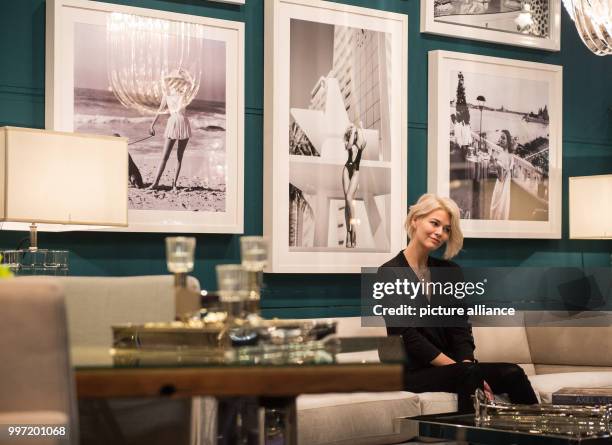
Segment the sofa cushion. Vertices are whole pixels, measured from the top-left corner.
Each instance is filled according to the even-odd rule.
[[[108,347],[112,346],[112,325],[127,323],[141,323],[159,321],[173,321],[175,313],[174,292],[174,279],[172,275],[159,275],[155,276],[105,277],[57,277],[65,290],[65,295],[70,343],[71,347],[83,348],[101,346]],[[188,277],[188,288],[199,292],[199,282],[193,277]]]
[[[365,317],[363,320],[362,317],[341,317],[336,319],[338,323],[337,326],[337,336],[342,338],[343,337],[386,337],[387,333],[383,317]],[[365,320],[367,322],[367,326],[362,326]]]
[[[336,354],[335,358],[337,363],[347,363],[351,364],[358,363],[380,363],[379,354],[379,350],[367,350],[369,351],[350,352],[344,353],[340,353]]]
[[[602,341],[602,339],[609,339],[612,335],[612,326],[593,326],[589,327],[579,326],[539,326],[526,328],[533,363],[544,365],[599,366],[612,366],[612,341]],[[603,321],[610,323],[609,319]]]
[[[332,444],[337,445],[343,444],[352,445],[365,444],[369,445],[395,443],[409,439],[415,435],[408,433],[401,434],[394,432],[394,418],[416,416],[420,414],[419,399],[414,393],[404,392],[382,392],[380,393],[354,393],[346,394],[334,393],[315,395],[302,395],[297,398],[298,440],[300,445]]]
[[[528,376],[535,391],[538,392],[543,402],[550,403],[552,398],[552,393],[564,387],[573,387],[584,388],[595,387],[612,386],[612,372],[572,372],[568,373],[546,374]]]
[[[421,415],[437,414],[442,413],[453,412],[457,410],[457,394],[444,392],[425,392],[416,394],[419,398],[419,402]]]
[[[473,334],[476,347],[475,352],[475,356],[479,361],[486,362],[529,363],[533,363],[525,327],[521,326],[511,326],[507,327],[473,327]]]
[[[580,372],[612,372],[612,366],[607,367],[601,366],[586,366],[582,365],[578,366],[572,365],[556,365],[534,365],[535,373],[533,374],[550,374],[557,373]]]

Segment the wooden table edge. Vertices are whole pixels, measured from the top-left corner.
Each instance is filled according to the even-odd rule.
[[[304,394],[339,392],[368,392],[401,391],[403,384],[403,367],[399,364],[370,364],[348,365],[287,366],[227,367],[185,368],[149,368],[127,369],[116,368],[102,369],[79,369],[75,371],[77,394],[78,398],[144,397],[239,396],[289,397]]]

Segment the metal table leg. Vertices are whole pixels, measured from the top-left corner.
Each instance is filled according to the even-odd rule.
[[[259,398],[259,445],[297,445],[297,426],[296,403],[296,396],[288,397]]]

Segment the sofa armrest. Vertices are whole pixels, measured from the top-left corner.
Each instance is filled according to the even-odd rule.
[[[67,413],[59,411],[47,410],[37,410],[33,411],[6,411],[0,412],[0,423],[3,427],[0,433],[0,442],[5,444],[4,440],[8,439],[9,444],[13,438],[16,443],[26,445],[30,444],[35,445],[67,445],[71,443],[70,419]],[[50,435],[44,436],[37,434],[31,436],[11,437],[7,436],[9,426],[36,426],[65,427],[64,434]]]

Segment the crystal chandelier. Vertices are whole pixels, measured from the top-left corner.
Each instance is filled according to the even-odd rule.
[[[197,94],[200,86],[202,70],[202,51],[204,36],[204,25],[172,21],[121,13],[110,13],[107,22],[107,40],[108,76],[111,89],[122,105],[143,114],[154,114],[158,112],[167,87],[165,80],[179,72],[187,86],[182,91],[184,104],[188,105]],[[168,112],[166,107],[161,112]]]
[[[595,54],[600,56],[612,54],[612,0],[563,0],[563,4],[574,22],[580,36],[585,45]]]

